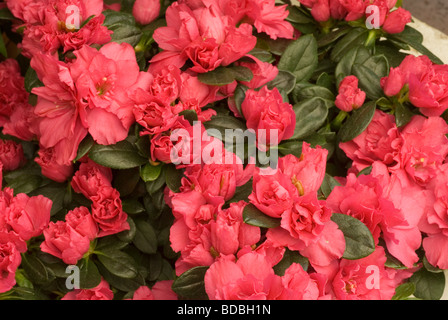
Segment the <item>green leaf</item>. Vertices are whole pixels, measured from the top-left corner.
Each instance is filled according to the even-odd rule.
[[[302,256],[298,251],[292,251],[286,248],[285,252],[282,259],[278,264],[273,267],[275,274],[279,276],[283,276],[284,275],[286,270],[294,263],[299,263],[305,271],[307,271],[309,264],[309,262],[307,258]]]
[[[52,206],[50,214],[53,216],[57,213],[64,208],[64,203],[67,191],[67,189],[65,185],[57,183],[51,183],[40,188],[33,190],[28,196],[35,196],[42,195],[52,200]]]
[[[356,64],[352,67],[353,75],[357,77],[359,81],[359,86],[366,94],[369,99],[373,100],[377,100],[385,96],[381,86],[381,78],[373,71],[369,68],[364,65]]]
[[[414,294],[416,287],[415,289],[415,284],[411,282],[407,282],[402,284],[396,288],[395,293],[391,300],[404,300]]]
[[[130,142],[125,140],[113,145],[101,145],[97,144],[92,147],[89,153],[89,157],[95,162],[106,167],[114,169],[128,169],[137,167],[142,165],[148,162],[148,160],[140,155],[137,150]]]
[[[91,135],[88,135],[82,140],[78,147],[78,150],[76,158],[75,157],[74,162],[78,161],[79,160],[87,154],[88,154],[90,150],[93,146],[95,142]]]
[[[238,201],[243,200],[247,201],[249,195],[252,193],[253,189],[253,184],[252,180],[249,180],[247,183],[241,186],[237,187],[236,188],[234,196],[229,200],[228,199],[228,203],[240,202]]]
[[[344,214],[334,213],[330,219],[335,222],[343,233],[346,243],[346,247],[343,256],[344,259],[355,260],[363,258],[368,256],[375,251],[375,242],[371,233],[365,224],[359,220],[353,217]]]
[[[414,114],[410,109],[409,107],[400,103],[397,103],[395,107],[395,118],[396,124],[399,128],[404,126],[410,122],[414,115]]]
[[[443,61],[434,54],[423,45],[423,37],[422,33],[408,25],[407,25],[402,33],[395,34],[391,34],[387,35],[388,38],[394,40],[398,41],[402,43],[407,44],[416,50],[420,53],[427,56],[436,64],[442,65]]]
[[[7,7],[0,9],[0,20],[14,20],[15,18],[14,16]]]
[[[174,280],[172,287],[171,287],[173,291],[181,297],[196,300],[207,299],[207,295],[205,289],[204,277],[209,267],[205,266],[200,266],[192,268],[181,274],[178,278]]]
[[[423,258],[423,265],[426,269],[427,271],[435,273],[439,273],[445,271],[443,270],[438,268],[430,264],[425,255]]]
[[[94,288],[100,284],[101,280],[101,275],[98,270],[97,266],[95,264],[92,260],[88,258],[84,258],[78,262],[79,272],[80,280],[79,278],[80,288],[83,289],[90,289]]]
[[[142,36],[142,30],[136,26],[134,17],[131,13],[119,12],[117,11],[107,10],[102,13],[105,15],[104,25],[110,30],[114,32],[111,36],[113,42],[122,43],[128,43],[133,46],[136,46],[139,42]]]
[[[247,70],[251,71],[245,67],[246,71],[241,71],[244,69],[237,69],[233,70],[232,68],[224,67],[220,67],[208,72],[198,74],[198,80],[203,83],[208,85],[217,86],[223,86],[229,84],[233,82],[238,78],[242,78],[247,79],[248,75]]]
[[[243,66],[233,66],[229,68],[234,75],[234,79],[238,81],[247,82],[251,81],[253,79],[253,75],[252,71],[248,68]]]
[[[333,49],[331,53],[331,60],[338,62],[351,50],[354,48],[364,44],[368,37],[369,31],[368,29],[360,28],[354,28],[341,39],[337,42]]]
[[[122,205],[123,211],[127,213],[132,215],[137,214],[144,212],[145,212],[145,209],[143,205],[139,200],[134,198],[129,198],[131,199],[123,199],[122,201]]]
[[[340,186],[340,183],[333,177],[327,173],[326,173],[323,180],[322,184],[320,188],[321,193],[323,194],[325,198],[326,198],[330,195],[332,191],[336,186]]]
[[[303,36],[289,44],[285,51],[283,53],[278,64],[278,69],[291,72],[296,78],[296,82],[305,82],[310,79],[318,65],[317,42],[313,35],[309,34]]]
[[[325,34],[324,34],[318,38],[317,43],[319,48],[321,48],[331,44],[335,42],[345,35],[351,30],[352,30],[349,26],[345,26],[340,28],[339,28],[329,33]]]
[[[296,103],[298,102],[316,97],[322,98],[325,102],[328,108],[333,107],[335,99],[335,95],[328,88],[321,86],[317,85],[305,84],[297,84],[293,92],[293,98]]]
[[[169,166],[166,166],[165,180],[168,187],[168,188],[174,192],[179,192],[179,189],[181,185],[181,180],[183,176],[183,172],[182,171],[177,169],[176,166],[172,165],[167,165]]]
[[[235,89],[233,98],[235,105],[235,106],[238,111],[239,115],[243,117],[242,108],[241,106],[245,99],[246,93],[246,92],[248,89],[247,87],[239,83]]]
[[[343,124],[338,133],[338,137],[340,142],[347,142],[352,140],[361,134],[369,125],[372,120],[376,110],[376,102],[369,102],[357,110],[355,110],[347,121]]]
[[[135,237],[136,233],[136,226],[134,221],[129,215],[127,221],[130,227],[130,229],[129,230],[125,230],[117,234],[117,238],[121,241],[122,241],[126,243],[132,242]]]
[[[21,265],[25,271],[31,281],[36,284],[43,284],[47,283],[54,278],[48,271],[48,270],[40,259],[28,253],[24,253],[22,256],[22,261]]]
[[[273,90],[271,89],[276,88],[279,90],[283,90],[286,94],[289,94],[294,88],[296,84],[296,76],[290,72],[288,71],[283,70],[279,70],[277,77],[271,81],[266,84],[269,90]]]
[[[3,37],[0,33],[0,53],[6,58],[8,58],[8,54],[4,41]]]
[[[302,11],[296,6],[288,6],[287,9],[289,13],[286,19],[287,21],[302,24],[314,23],[314,19],[310,16],[306,14]]]
[[[135,222],[136,228],[136,232],[135,236],[133,240],[134,245],[141,251],[148,254],[152,254],[156,253],[158,244],[157,240],[157,236],[152,225],[144,220],[137,219],[133,222]]]
[[[196,120],[197,122],[198,120],[198,116],[196,112],[197,111],[191,110],[185,110],[181,112],[180,111],[179,116],[183,116],[192,126]]]
[[[142,34],[141,30],[138,27],[122,23],[118,23],[108,27],[109,30],[113,31],[113,34],[111,36],[111,41],[121,44],[122,43],[127,43],[133,46],[137,45],[141,38]]]
[[[318,97],[313,98],[304,100],[294,105],[293,109],[296,115],[296,125],[295,130],[293,136],[289,139],[301,139],[306,137],[316,132],[325,122],[328,114],[328,110],[326,102],[322,98]]]
[[[415,272],[409,280],[411,282],[415,285],[415,289],[414,296],[421,299],[428,300],[440,300],[443,294],[445,286],[445,277],[444,273],[434,273],[429,271],[422,267],[419,271]]]
[[[136,188],[140,180],[140,168],[136,167],[134,168],[118,170],[114,172],[113,183],[113,187],[119,192],[121,197],[125,197],[132,194]]]
[[[124,252],[118,250],[108,249],[105,248],[100,251],[94,250],[97,255],[98,259],[107,270],[111,273],[119,277],[129,279],[135,278],[138,274],[138,268],[135,261],[131,256]]]
[[[25,75],[25,79],[24,80],[25,84],[25,88],[28,93],[31,93],[32,89],[34,88],[43,86],[43,84],[38,77],[36,72],[33,68],[29,67]]]
[[[41,186],[43,180],[41,176],[31,174],[27,175],[28,174],[24,174],[17,177],[13,180],[8,182],[7,186],[13,189],[15,195],[22,193],[28,194],[37,189]]]
[[[140,175],[142,179],[144,182],[153,181],[157,179],[160,175],[161,174],[163,165],[159,165],[155,166],[149,163],[147,164],[141,168],[140,173]]]
[[[243,221],[247,224],[258,227],[265,228],[274,228],[280,226],[280,220],[269,216],[260,211],[254,204],[249,204],[244,207],[243,213]]]
[[[280,144],[278,145],[278,149],[280,153],[284,156],[291,154],[299,158],[301,157],[302,151],[303,142],[302,141],[294,140],[287,140],[289,141],[284,141]]]
[[[368,49],[361,45],[362,46],[357,46],[353,48],[345,55],[341,59],[337,64],[335,69],[336,81],[336,86],[338,87],[341,81],[346,77],[353,74],[352,67],[356,64],[362,64],[372,55]]]

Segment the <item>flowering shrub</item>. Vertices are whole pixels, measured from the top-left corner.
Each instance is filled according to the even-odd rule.
[[[444,270],[448,268],[448,67],[422,45],[422,35],[410,26],[411,16],[396,0],[302,0],[298,2],[266,0],[133,0],[113,1],[91,0],[8,0],[0,2],[0,55],[0,299],[108,300],[243,299],[293,300],[337,299],[440,299],[444,289]],[[417,56],[406,53],[410,47],[421,53]]]

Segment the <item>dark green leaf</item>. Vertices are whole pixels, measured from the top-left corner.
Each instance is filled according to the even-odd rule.
[[[293,92],[293,100],[298,103],[304,100],[315,98],[315,97],[322,98],[325,102],[328,108],[333,107],[335,99],[335,95],[328,88],[317,85],[305,84],[297,84]]]
[[[333,177],[327,173],[326,173],[323,180],[320,190],[326,199],[329,195],[330,195],[332,191],[336,186],[340,186],[340,183]]]
[[[92,147],[89,153],[89,157],[94,161],[99,164],[109,168],[118,169],[128,169],[137,167],[142,165],[148,162],[148,160],[140,155],[137,150],[130,142],[126,141],[121,141],[114,145],[101,145],[97,144]]]
[[[8,58],[8,54],[4,41],[3,36],[0,35],[0,54],[1,54],[6,58]]]
[[[361,45],[362,46],[357,46],[353,48],[345,55],[341,59],[336,66],[335,70],[336,80],[336,86],[339,87],[340,82],[346,77],[353,74],[352,67],[356,64],[362,64],[372,55],[368,49]]]
[[[102,13],[105,15],[105,19],[104,24],[110,30],[114,32],[111,36],[113,42],[121,43],[125,42],[130,44],[135,47],[139,42],[142,35],[142,31],[136,26],[134,16],[130,13],[120,12],[111,10],[107,10]]]
[[[243,116],[242,109],[241,107],[243,102],[244,102],[246,94],[246,91],[249,89],[245,86],[240,84],[239,83],[235,89],[233,98],[235,105],[235,106],[238,111],[240,116]]]
[[[445,271],[443,270],[438,268],[430,264],[425,255],[423,258],[423,265],[427,271],[435,273],[439,273]]]
[[[429,271],[422,267],[419,271],[415,272],[409,280],[411,282],[415,285],[415,289],[414,296],[421,299],[428,300],[440,300],[443,294],[445,286],[445,277],[444,273],[434,273]]]
[[[296,40],[289,45],[284,52],[281,57],[278,64],[278,69],[291,72],[296,78],[296,82],[305,82],[310,79],[318,64],[317,46],[317,42],[313,35],[305,35]]]
[[[236,74],[229,68],[223,67],[219,67],[209,72],[197,74],[199,75],[198,76],[199,81],[205,84],[215,86],[223,86],[231,83],[235,81],[236,77]]]
[[[21,265],[24,269],[29,278],[33,283],[40,284],[44,284],[48,282],[54,278],[50,274],[48,270],[45,266],[42,261],[33,255],[26,253],[22,255],[22,261]]]
[[[268,89],[272,90],[273,88],[277,88],[278,90],[282,90],[287,94],[289,94],[294,88],[296,84],[296,76],[290,72],[289,71],[279,70],[277,77],[273,80],[266,84],[268,88]]]
[[[281,276],[283,276],[285,272],[293,263],[299,263],[306,272],[307,268],[308,270],[309,262],[307,258],[302,256],[298,251],[292,251],[286,248],[286,250],[281,261],[276,265],[273,268],[276,275]]]
[[[350,117],[342,126],[339,131],[338,136],[340,142],[347,142],[352,140],[361,134],[368,126],[372,120],[375,113],[376,107],[375,102],[369,102],[357,110],[354,111]]]
[[[53,216],[57,213],[64,208],[64,203],[67,190],[66,186],[59,184],[55,183],[51,183],[40,188],[33,190],[28,196],[35,196],[42,195],[52,200],[51,216]]]
[[[397,103],[395,107],[395,119],[397,127],[402,127],[409,123],[413,117],[415,115],[414,114],[407,105],[404,105],[400,103]]]
[[[271,63],[273,60],[272,54],[269,51],[258,48],[253,48],[255,49],[251,50],[248,54],[255,57],[256,58],[263,62],[267,62]]]
[[[179,189],[181,185],[181,180],[183,176],[183,172],[182,171],[177,169],[174,165],[170,165],[166,166],[166,173],[165,175],[167,187],[174,192],[179,192]]]
[[[247,201],[248,196],[252,193],[253,188],[252,187],[252,180],[249,180],[247,183],[241,186],[237,187],[235,191],[235,195],[228,201],[228,203],[232,203],[237,202],[241,200],[243,200]]]
[[[261,211],[253,204],[249,204],[244,207],[243,213],[243,221],[247,224],[258,227],[265,228],[274,228],[280,226],[280,219],[273,218],[265,214]]]
[[[101,280],[101,275],[98,270],[97,266],[95,264],[91,259],[86,258],[78,261],[79,272],[80,280],[79,278],[80,288],[83,289],[90,289],[94,288],[100,284]]]
[[[323,35],[319,37],[317,43],[319,48],[321,48],[333,43],[339,39],[347,34],[351,29],[350,27],[346,26],[347,27],[342,27],[331,32]]]
[[[87,137],[82,140],[78,147],[78,150],[76,158],[75,157],[74,162],[78,161],[79,160],[87,154],[93,146],[95,142],[94,141],[91,135],[88,135]]]
[[[388,35],[389,39],[395,40],[409,45],[420,53],[429,57],[434,63],[443,65],[443,61],[434,54],[423,45],[423,37],[422,33],[408,25],[407,25],[402,33]]]
[[[355,260],[363,258],[368,256],[375,251],[375,242],[371,233],[365,224],[359,220],[353,217],[344,214],[334,213],[331,219],[338,225],[339,229],[343,232],[346,243],[346,247],[343,256],[344,259]]]
[[[235,66],[228,68],[233,72],[234,76],[234,79],[238,81],[248,82],[252,80],[253,78],[253,74],[251,70],[249,68],[241,66]]]
[[[191,299],[198,300],[203,299],[207,299],[207,295],[205,289],[204,277],[209,267],[203,266],[195,267],[183,273],[174,281],[172,286],[172,290],[181,297]]]
[[[292,141],[288,140],[289,141],[285,141],[278,145],[278,149],[280,153],[284,156],[287,155],[292,154],[297,157],[300,158],[302,151],[303,141],[293,140]]]
[[[132,215],[137,214],[144,212],[145,212],[145,209],[143,205],[138,199],[134,199],[133,198],[129,199],[126,199],[122,200],[122,205],[123,211],[127,213]]]
[[[364,44],[368,37],[369,31],[368,29],[360,28],[354,28],[348,33],[340,40],[336,44],[331,53],[331,59],[336,62],[339,62],[348,52],[354,48]]]
[[[197,113],[193,110],[185,110],[181,112],[180,111],[179,116],[183,116],[188,122],[189,120],[190,125],[193,125],[195,121],[198,121],[198,117]]]
[[[14,16],[7,7],[0,9],[0,20],[14,20],[15,18]]]
[[[156,234],[152,225],[145,221],[138,219],[134,220],[136,227],[136,232],[135,236],[133,240],[134,245],[141,251],[148,254],[152,254],[156,253],[157,249],[157,238]]]
[[[322,99],[318,97],[313,98],[304,100],[294,105],[293,109],[296,115],[296,125],[294,133],[291,139],[301,139],[306,137],[316,132],[325,122],[328,114],[328,110],[326,102]]]
[[[122,23],[117,23],[108,27],[109,30],[113,31],[113,34],[111,36],[111,41],[121,44],[122,43],[127,43],[133,46],[136,46],[140,40],[142,33],[139,28],[135,26]]]
[[[130,279],[135,278],[138,274],[138,268],[135,261],[131,256],[124,252],[117,250],[103,249],[100,251],[95,250],[99,260],[107,270],[118,277]]]
[[[136,226],[133,219],[132,218],[128,216],[128,217],[127,221],[130,227],[130,229],[129,230],[125,230],[117,234],[117,238],[121,241],[125,243],[127,243],[131,242],[135,238],[136,232]]]
[[[359,86],[366,94],[369,99],[373,100],[377,100],[385,96],[381,86],[381,78],[370,69],[364,65],[356,64],[352,67],[353,75],[357,77],[359,81]]]
[[[308,15],[302,11],[299,7],[295,6],[288,6],[287,9],[289,12],[288,16],[286,19],[287,21],[302,24],[314,23],[314,19],[309,15]]]
[[[132,194],[136,188],[140,179],[140,173],[139,175],[140,169],[137,167],[134,168],[118,170],[114,172],[113,182],[113,186],[119,192],[121,197],[125,197]]]
[[[34,88],[43,86],[43,84],[38,77],[36,72],[33,68],[29,67],[25,75],[25,88],[27,92],[31,93],[32,89]]]
[[[15,194],[23,193],[27,194],[37,189],[41,186],[43,180],[41,176],[35,175],[28,175],[24,174],[15,178],[8,183],[7,186],[13,189]]]

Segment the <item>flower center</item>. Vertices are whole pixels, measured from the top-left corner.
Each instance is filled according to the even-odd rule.
[[[300,196],[303,196],[305,192],[304,188],[301,182],[297,179],[296,175],[294,175],[291,179],[292,184],[295,186],[298,191]]]

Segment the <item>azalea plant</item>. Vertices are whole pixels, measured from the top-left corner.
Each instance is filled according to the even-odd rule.
[[[445,286],[444,270],[448,268],[448,114],[448,66],[424,46],[422,34],[411,26],[412,16],[397,0],[128,0],[7,0],[0,3],[0,79],[0,299],[209,300],[294,300],[441,299]]]

